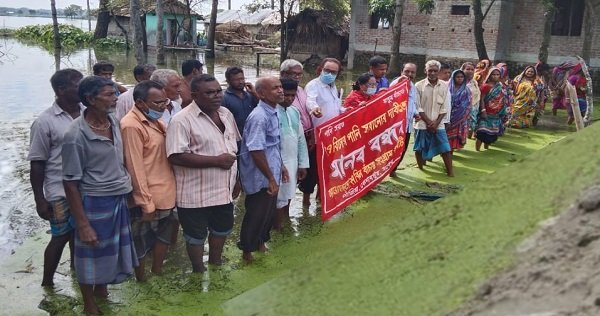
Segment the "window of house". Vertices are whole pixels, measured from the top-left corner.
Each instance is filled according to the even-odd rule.
[[[369,28],[372,29],[388,29],[390,28],[390,24],[388,19],[382,17],[377,13],[373,13],[370,17],[370,22]]]
[[[452,5],[451,8],[451,15],[470,15],[470,6],[468,5]]]
[[[580,36],[581,34],[583,22],[584,10],[585,5],[583,0],[555,0],[555,4],[556,12],[555,10],[554,20],[552,24],[551,35],[562,36]]]

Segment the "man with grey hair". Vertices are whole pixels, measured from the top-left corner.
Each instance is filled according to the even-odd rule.
[[[261,100],[247,118],[242,135],[242,144],[240,158],[240,177],[242,186],[246,194],[245,203],[246,210],[241,227],[238,248],[243,251],[243,261],[250,262],[254,260],[252,253],[256,251],[267,252],[266,244],[270,239],[270,232],[275,212],[279,186],[282,181],[287,183],[287,173],[282,163],[280,144],[280,129],[276,106],[285,100],[282,85],[279,78],[274,77],[266,77],[256,80],[256,92]]]
[[[296,96],[292,104],[298,111],[300,114],[300,118],[303,129],[309,155],[309,162],[310,166],[306,176],[300,182],[307,182],[307,187],[313,187],[317,183],[316,162],[313,158],[316,157],[315,150],[315,140],[312,121],[310,113],[306,105],[307,99],[307,95],[304,89],[299,85],[303,75],[303,66],[299,61],[292,59],[287,59],[281,63],[280,70],[280,79],[290,79],[296,81],[298,85]],[[303,205],[307,207],[310,203],[310,192],[303,192]]]
[[[439,62],[435,60],[429,60],[425,66],[425,70],[426,78],[416,83],[415,87],[417,91],[417,110],[421,119],[415,123],[415,134],[414,150],[418,166],[421,170],[426,163],[426,161],[441,153],[445,166],[447,175],[451,177],[454,176],[453,172],[451,150],[443,122],[444,118],[450,114],[448,111],[451,96],[450,96],[447,83],[438,79],[438,73],[441,66]]]
[[[163,85],[166,93],[167,97],[170,101],[166,109],[163,114],[162,121],[168,126],[170,121],[173,116],[181,110],[181,106],[179,102],[180,98],[181,86],[181,78],[175,70],[169,69],[156,69],[150,78],[150,80],[156,81]]]

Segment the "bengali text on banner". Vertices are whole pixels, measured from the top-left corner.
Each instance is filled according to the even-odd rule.
[[[389,174],[399,161],[405,145],[407,125],[406,115],[408,103],[408,81],[406,80],[388,89],[380,92],[364,106],[349,110],[343,114],[323,124],[316,128],[317,158],[317,163],[322,210],[322,220],[325,221],[365,194],[384,179]]]

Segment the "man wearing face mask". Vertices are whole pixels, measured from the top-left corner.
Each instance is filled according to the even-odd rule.
[[[121,121],[121,130],[124,148],[125,165],[131,177],[133,189],[131,196],[130,206],[134,205],[130,210],[132,236],[140,264],[135,270],[137,281],[143,281],[145,277],[144,257],[152,251],[152,272],[159,275],[162,271],[162,265],[166,256],[172,233],[175,228],[173,210],[175,206],[176,190],[175,177],[166,155],[166,124],[161,120],[169,102],[162,85],[157,82],[148,80],[140,82],[135,88],[133,94],[135,105],[125,116]]]
[[[340,73],[342,69],[341,63],[335,58],[324,58],[317,68],[317,73],[318,77],[312,80],[306,85],[305,90],[307,97],[306,107],[312,116],[312,122],[315,129],[320,125],[329,120],[341,114],[343,110],[340,96],[335,84],[335,80]],[[309,205],[309,195],[313,193],[318,180],[316,164],[316,150],[309,153],[310,164],[309,175],[314,174],[316,177],[307,176],[304,180],[300,182],[299,188],[304,194],[303,205]]]

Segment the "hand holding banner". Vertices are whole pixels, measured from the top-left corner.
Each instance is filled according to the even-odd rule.
[[[322,208],[322,221],[326,220],[365,194],[385,178],[399,161],[405,145],[407,125],[406,115],[408,100],[409,82],[406,80],[395,85],[391,88],[380,92],[364,106],[353,109],[317,127],[316,134],[317,165]]]

